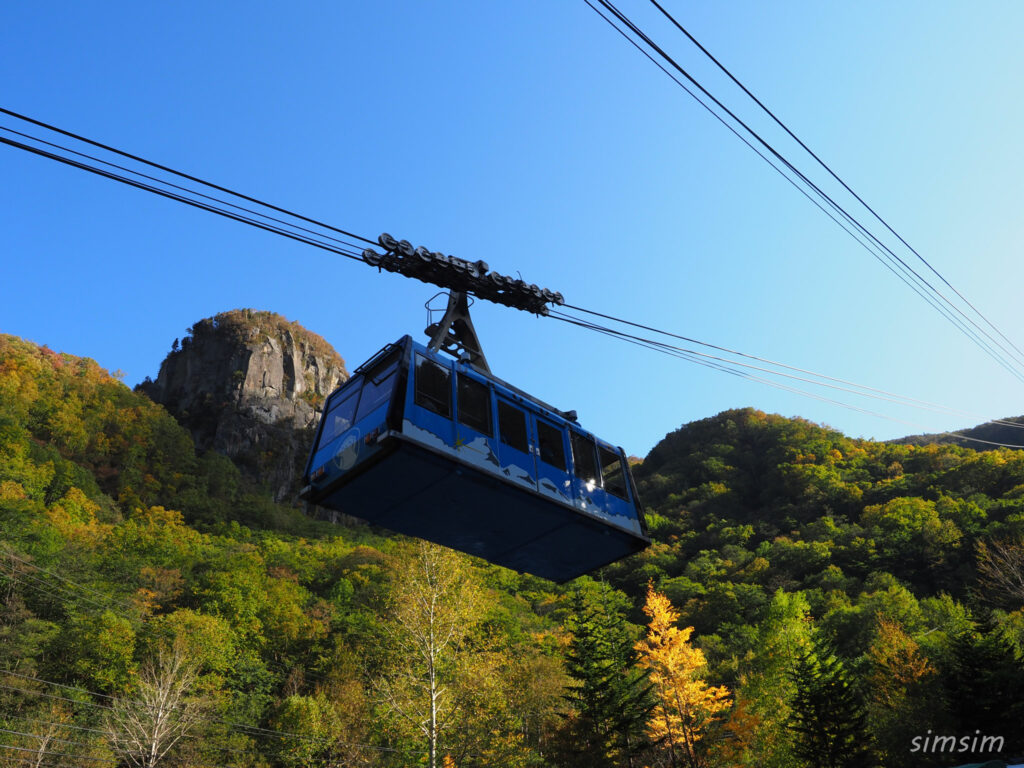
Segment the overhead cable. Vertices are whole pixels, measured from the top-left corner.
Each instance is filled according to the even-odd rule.
[[[877,399],[939,413],[977,418],[992,424],[1024,429],[1024,424],[1006,420],[987,420],[982,415],[861,384],[848,380],[819,373],[766,358],[745,353],[646,325],[574,305],[566,304],[565,308],[595,316],[628,326],[641,329],[746,359],[752,360],[789,371],[804,374],[812,378],[806,378],[747,364],[737,361],[725,361],[733,364],[823,386]],[[704,354],[693,350],[687,350],[677,347],[671,348],[697,355]],[[664,343],[651,341],[655,344]]]
[[[144,173],[24,132],[1,126],[1,130],[48,147],[53,151],[0,136],[1,143],[146,191],[262,229],[317,248],[365,263],[365,254],[355,250],[358,246],[335,237],[215,196]],[[860,395],[939,412],[963,415],[970,415],[965,411],[936,404],[813,372],[806,369],[739,352],[695,339],[578,306],[566,304],[565,308],[599,317],[747,359],[777,367],[796,373],[806,374],[822,380],[809,383]],[[622,34],[637,48],[690,94],[763,159],[872,253],[871,248],[839,220],[812,198],[777,166],[733,128],[681,82],[595,8],[596,12]],[[190,179],[194,177],[121,151],[109,146],[29,118],[23,118],[31,122],[132,159],[137,159],[149,166],[170,172],[179,177]],[[725,366],[738,366],[806,382],[805,378],[765,369],[742,362],[722,360],[717,369],[735,374],[736,370]],[[367,242],[372,242],[365,238],[290,211],[284,211],[288,215]],[[676,347],[672,350],[674,355],[698,363],[704,353]],[[254,198],[199,179],[202,184],[260,205],[267,205]],[[651,340],[640,340],[643,345],[652,348],[665,343]],[[991,422],[1017,428],[1024,428],[1021,424],[996,420]],[[621,333],[610,329],[602,330],[595,325],[592,329],[612,336]],[[799,390],[793,390],[820,401],[821,397]],[[0,107],[0,112],[21,116]],[[890,418],[870,411],[862,411],[883,418]],[[89,598],[80,594],[78,598],[88,602]],[[1003,361],[1004,366],[1013,373],[1017,373]],[[746,376],[749,380],[760,381],[757,377]],[[951,321],[957,323],[958,318],[950,317]],[[709,362],[705,355],[704,365]],[[926,300],[932,298],[922,294]]]
[[[359,255],[339,247],[334,247],[321,241],[268,224],[262,223],[254,219],[162,189],[126,177],[118,174],[65,157],[0,136],[0,143],[21,149],[125,184],[140,189],[204,210],[301,242],[356,260],[362,260]]]
[[[918,428],[927,428],[919,423],[891,416],[844,402],[748,373],[742,368],[751,368],[773,375],[837,389],[902,405],[908,404],[891,398],[868,394],[795,376],[705,354],[605,327],[561,313],[552,313],[552,318],[622,340],[671,356],[676,357],[769,386],[864,414]],[[977,438],[953,432],[940,432],[938,434],[972,442],[1007,448],[1024,449],[1024,445],[1004,443]],[[1020,429],[1024,426],[1011,422],[1001,422]]]
[[[831,211],[816,199],[773,160],[759,149],[697,94],[667,69],[589,0],[583,0],[602,19],[684,91],[713,117],[810,202],[844,231],[876,260],[957,328],[962,333],[977,344],[1015,378],[1024,382],[1024,377],[1004,360],[999,359],[989,345],[975,333],[939,299],[922,288],[920,284],[912,279],[909,270],[902,267],[891,258],[887,258],[881,248],[870,240],[865,240],[863,235],[853,226],[852,216],[840,214],[838,206],[833,203]]]
[[[119,149],[28,116],[0,107],[0,112],[32,124],[127,158],[219,191],[224,192],[276,211],[373,245],[375,241],[315,219],[297,213],[228,188]]]
[[[757,105],[871,214],[988,325],[994,331],[1020,354],[1024,353],[1008,338],[972,303],[959,291],[922,255],[913,247],[827,164],[807,145],[713,55],[670,13],[656,0],[650,0],[651,3]]]
[[[908,264],[857,219],[797,168],[758,133],[713,95],[647,34],[623,13],[609,0],[597,0],[604,8],[642,40],[664,60],[741,127],[763,147],[841,216],[884,251],[897,267],[941,300],[955,313],[961,316],[970,328],[953,322],[969,339],[1018,379],[1024,382],[1024,374],[1019,367],[1023,361],[1008,350]],[[613,23],[597,10],[590,0],[583,1],[608,23]],[[688,94],[695,98],[692,91],[685,89]]]

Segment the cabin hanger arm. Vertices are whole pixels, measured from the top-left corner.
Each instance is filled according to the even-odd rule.
[[[466,360],[473,367],[486,374],[491,373],[470,316],[468,297],[464,291],[451,291],[444,316],[439,322],[430,324],[424,331],[431,338],[427,348],[434,352],[442,350],[461,360]]]

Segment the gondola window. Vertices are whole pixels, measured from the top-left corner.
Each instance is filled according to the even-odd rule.
[[[567,471],[566,461],[562,431],[539,419],[537,419],[537,429],[540,457],[542,461],[562,471]]]
[[[354,416],[359,396],[359,391],[354,391],[343,397],[336,398],[331,404],[327,414],[324,418],[324,427],[320,442],[321,446],[326,446],[337,437],[350,428],[354,420]]]
[[[467,376],[459,375],[457,384],[458,396],[458,418],[461,423],[489,437],[493,436],[493,429],[491,412],[490,389],[484,384]]]
[[[397,354],[392,359],[374,372],[367,375],[363,388],[356,421],[359,421],[389,400],[395,383],[397,368]]]
[[[446,418],[451,418],[451,397],[450,374],[448,369],[418,354],[416,360],[415,403]]]
[[[498,416],[500,440],[511,447],[525,453],[529,453],[529,444],[525,413],[519,409],[503,401],[498,401]]]
[[[615,453],[603,447],[598,447],[605,491],[624,499],[628,498],[624,471],[620,457]]]
[[[590,439],[572,430],[571,435],[575,476],[588,483],[598,484],[598,475],[594,442]]]

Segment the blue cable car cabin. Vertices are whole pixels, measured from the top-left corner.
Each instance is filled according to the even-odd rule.
[[[596,438],[560,412],[466,363],[432,351],[407,336],[381,350],[328,398],[305,473],[302,498],[327,509],[336,510],[401,533],[442,544],[514,570],[564,582],[645,548],[650,543],[631,471],[622,450]]]

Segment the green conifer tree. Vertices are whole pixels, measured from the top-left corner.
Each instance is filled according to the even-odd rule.
[[[944,677],[948,710],[954,722],[957,733],[1001,736],[1005,739],[1004,750],[1016,753],[1024,747],[1024,661],[1012,643],[997,628],[984,632],[967,631],[953,638]]]
[[[638,632],[626,622],[623,609],[612,590],[605,585],[578,588],[570,598],[571,614],[565,625],[573,633],[566,659],[567,672],[577,683],[565,696],[575,713],[567,725],[581,764],[594,767],[633,766],[635,756],[649,746],[645,733],[645,724],[655,704],[646,671],[637,668],[634,647]]]
[[[788,726],[794,737],[794,752],[807,766],[815,768],[864,768],[870,764],[865,708],[861,694],[851,683],[843,664],[826,641],[816,634],[810,643],[797,658],[792,677],[796,690],[791,706],[791,713]]]

